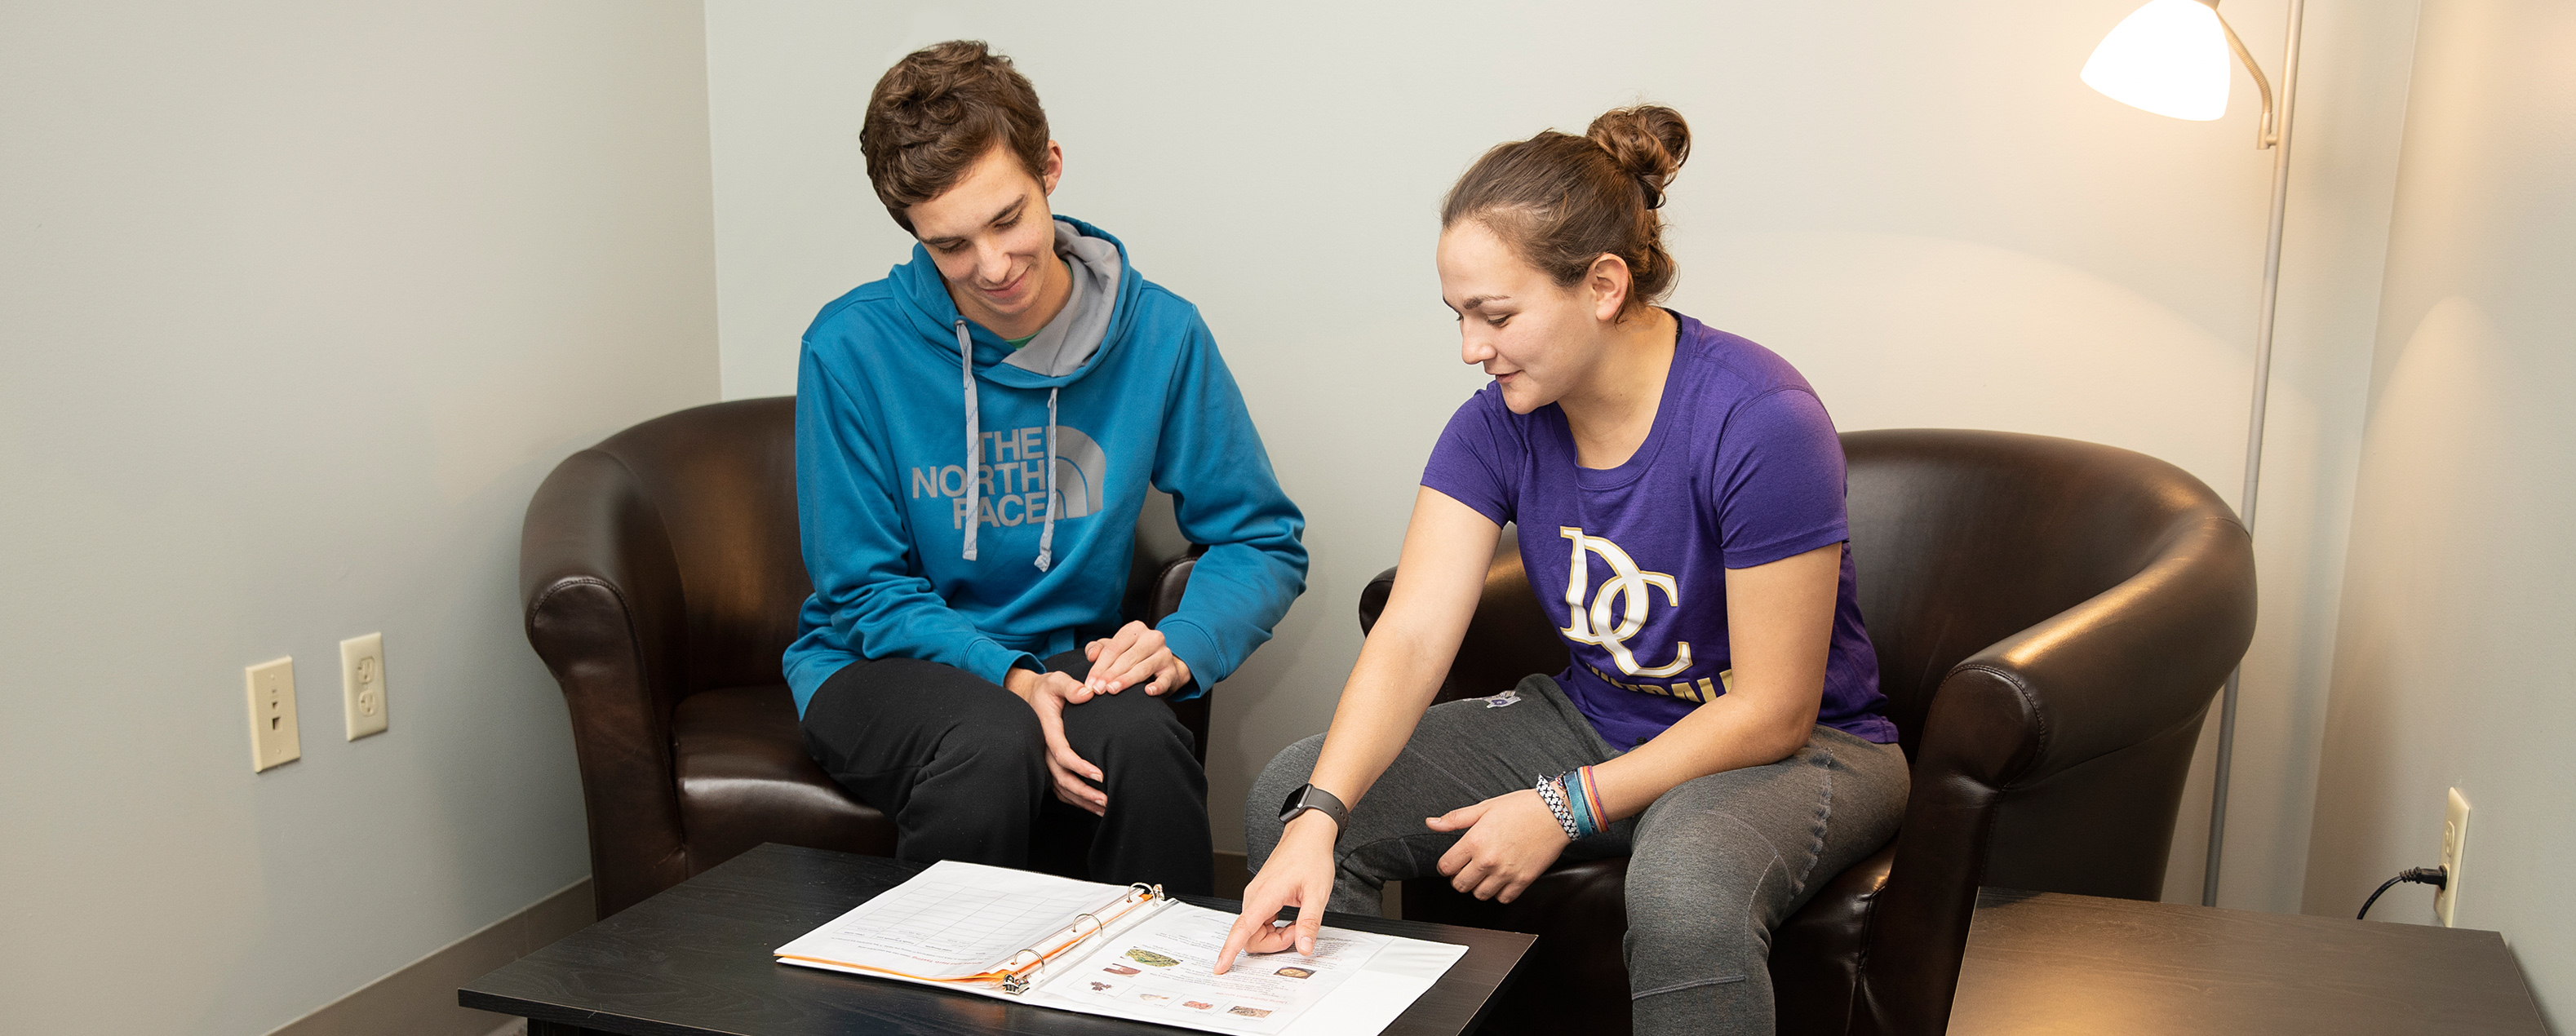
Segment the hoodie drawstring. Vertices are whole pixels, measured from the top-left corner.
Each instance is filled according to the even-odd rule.
[[[979,480],[980,454],[979,404],[972,364],[971,337],[965,320],[961,317],[953,324],[960,353],[963,387],[966,457],[964,469],[965,511],[962,558],[969,561],[977,560],[977,541],[980,524]]]
[[[978,396],[973,372],[971,335],[962,316],[953,325],[960,349],[967,453],[965,468],[965,514],[962,554],[963,560],[976,561],[981,512],[979,499],[981,456]],[[1035,564],[1041,572],[1049,570],[1052,560],[1052,542],[1057,506],[1055,475],[1058,388],[1050,387],[1048,404],[1049,416],[1045,440],[1045,486],[1046,514]]]
[[[1051,544],[1058,502],[1055,481],[1055,446],[1057,427],[1057,402],[1058,388],[1051,386],[1048,403],[1049,418],[1045,441],[1045,489],[1046,511],[1037,558],[1035,564],[1041,572],[1047,571],[1051,564]]]

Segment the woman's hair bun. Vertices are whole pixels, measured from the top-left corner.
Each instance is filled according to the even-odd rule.
[[[1688,126],[1678,111],[1659,105],[1641,105],[1604,112],[1579,136],[1546,129],[1525,140],[1496,145],[1465,172],[1443,201],[1440,220],[1444,230],[1467,218],[1480,221],[1562,288],[1578,284],[1605,254],[1625,262],[1632,280],[1621,318],[1641,312],[1671,291],[1677,268],[1662,242],[1664,224],[1656,211],[1690,150]]]
[[[1646,182],[1660,196],[1687,158],[1691,141],[1686,121],[1678,111],[1658,104],[1612,109],[1596,118],[1590,125],[1585,136],[1606,150],[1623,171]]]

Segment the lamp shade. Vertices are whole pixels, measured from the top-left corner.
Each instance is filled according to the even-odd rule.
[[[2229,45],[2216,11],[2197,0],[2151,0],[2124,19],[2103,40],[2081,71],[2081,80],[2111,98],[2154,113],[2187,120],[2208,121],[2219,119],[2226,110],[2231,74]]]

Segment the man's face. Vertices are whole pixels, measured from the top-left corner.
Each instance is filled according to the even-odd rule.
[[[946,281],[962,315],[991,330],[1012,337],[1034,332],[1046,317],[1034,312],[1063,278],[1062,265],[1054,260],[1054,226],[1047,200],[1062,173],[1062,150],[1050,141],[1045,177],[1032,177],[1006,146],[998,143],[946,192],[906,210],[914,231]]]

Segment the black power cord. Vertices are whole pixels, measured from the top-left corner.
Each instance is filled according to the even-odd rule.
[[[2389,889],[2400,883],[2428,884],[2440,890],[2447,887],[2447,869],[2438,866],[2434,868],[2411,868],[2383,883],[2365,902],[2356,917],[2357,921],[2365,919],[2372,906]]]

